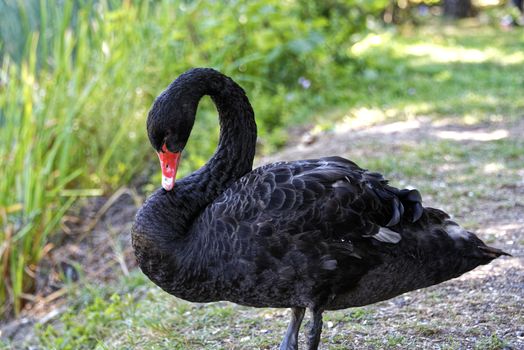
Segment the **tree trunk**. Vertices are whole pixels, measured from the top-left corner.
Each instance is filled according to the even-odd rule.
[[[467,17],[473,15],[473,9],[472,5],[471,0],[444,0],[444,15],[448,17],[457,18],[462,18]]]

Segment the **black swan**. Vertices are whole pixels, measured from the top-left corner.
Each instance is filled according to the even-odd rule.
[[[362,169],[351,161],[340,157],[331,157],[269,164],[252,170],[257,133],[253,110],[242,88],[231,79],[212,69],[196,68],[182,74],[155,100],[147,119],[148,136],[160,159],[163,175],[162,188],[150,196],[137,214],[132,231],[132,241],[140,268],[156,284],[170,294],[189,301],[208,302],[224,300],[255,307],[292,308],[291,321],[279,349],[298,349],[298,331],[307,307],[311,315],[311,323],[307,333],[308,349],[317,349],[320,339],[323,311],[366,305],[391,298],[405,292],[433,285],[458,276],[507,253],[485,245],[481,240],[452,221],[446,213],[437,209],[423,207],[418,190],[398,189],[390,186],[380,174]],[[217,108],[220,122],[220,140],[214,156],[200,169],[174,183],[181,154],[192,130],[199,101],[203,95],[210,95]]]

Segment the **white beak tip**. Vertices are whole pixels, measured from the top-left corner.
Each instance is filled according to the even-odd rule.
[[[173,189],[174,185],[174,178],[170,177],[162,176],[162,187],[167,191],[169,191]]]

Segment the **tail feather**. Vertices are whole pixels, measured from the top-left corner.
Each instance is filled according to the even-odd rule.
[[[424,250],[430,251],[438,256],[443,255],[447,255],[452,252],[457,257],[458,261],[462,261],[460,270],[464,272],[473,268],[479,265],[486,264],[495,259],[501,256],[512,256],[500,249],[488,246],[478,237],[472,232],[467,231],[455,222],[450,219],[449,215],[440,210],[425,206],[423,214],[419,220],[412,224],[404,223],[404,230],[410,230],[419,245],[425,247]]]
[[[494,259],[504,255],[505,256],[512,256],[512,255],[497,248],[486,246],[478,246],[478,247],[486,256],[487,257]]]

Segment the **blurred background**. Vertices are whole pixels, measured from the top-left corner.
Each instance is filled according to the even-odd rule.
[[[362,166],[385,173],[397,185],[414,185],[426,191],[426,199],[466,216],[473,200],[481,200],[487,192],[502,190],[505,201],[501,205],[513,214],[505,221],[516,222],[518,206],[522,206],[523,142],[517,135],[524,128],[524,36],[522,2],[491,0],[258,0],[254,1],[100,0],[0,0],[0,326],[0,347],[12,348],[31,343],[38,348],[74,349],[156,347],[139,341],[128,332],[129,322],[151,331],[140,334],[142,341],[172,334],[165,324],[155,319],[162,311],[148,314],[151,285],[136,271],[129,243],[129,228],[137,207],[160,183],[159,166],[145,134],[145,118],[154,98],[177,76],[193,66],[213,67],[234,78],[246,91],[255,110],[259,133],[257,162],[335,154],[350,157]],[[218,125],[213,104],[206,97],[199,107],[197,122],[181,166],[182,176],[204,164],[217,145]],[[225,334],[204,327],[242,310],[217,307],[206,311],[169,303],[174,324],[192,313],[205,329],[192,338],[176,335],[163,345],[173,348],[199,348],[197,337],[223,339]],[[487,229],[482,217],[469,220],[470,228],[484,229],[492,240],[510,247],[523,244],[522,226],[513,229],[510,238],[500,238]],[[246,348],[269,347],[243,328],[238,337],[249,337]],[[513,340],[489,333],[483,335],[487,345],[510,344]],[[257,314],[260,320],[278,316]],[[226,342],[214,345],[231,349]],[[483,212],[495,210],[487,204]],[[116,342],[106,340],[118,334]]]

